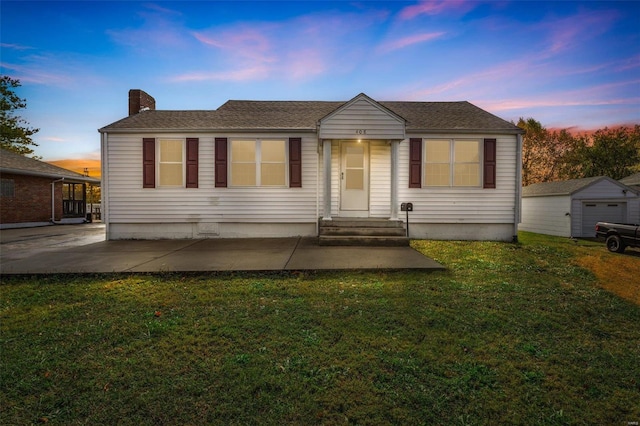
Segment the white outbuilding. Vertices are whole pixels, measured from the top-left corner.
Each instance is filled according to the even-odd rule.
[[[619,223],[640,223],[640,196],[638,191],[608,177],[596,177],[555,182],[538,183],[523,188],[522,195],[522,221],[519,226],[520,230],[550,235],[569,237],[593,237],[595,233],[595,224],[600,221],[605,221]]]

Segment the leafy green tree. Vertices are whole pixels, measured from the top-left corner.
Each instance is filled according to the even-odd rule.
[[[584,136],[577,138],[575,146],[570,156],[565,159],[566,165],[565,167],[567,178],[579,178],[599,176],[607,176],[613,179],[618,180],[637,172],[640,167],[640,125],[636,125],[632,128],[624,127],[612,129],[606,128],[597,130],[592,136]]]
[[[39,146],[33,141],[32,136],[39,131],[39,129],[28,127],[28,123],[19,116],[14,113],[18,110],[26,108],[26,100],[17,96],[14,91],[20,84],[19,80],[10,78],[9,76],[2,76],[0,80],[0,91],[1,95],[0,104],[0,147],[17,153],[23,155],[33,154],[32,146]]]

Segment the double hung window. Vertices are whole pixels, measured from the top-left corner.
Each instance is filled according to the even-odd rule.
[[[424,178],[426,186],[463,187],[476,187],[480,186],[481,178],[480,155],[480,142],[477,140],[463,140],[449,139],[437,140],[425,139],[425,157]]]
[[[184,140],[178,140],[168,139],[166,140],[159,140],[159,157],[158,170],[159,186],[175,186],[182,187],[184,176],[184,164],[183,160],[184,154]]]
[[[142,148],[142,172],[143,188],[170,187],[198,188],[199,138],[173,139],[165,139],[143,138]]]
[[[230,170],[231,186],[242,187],[285,187],[287,183],[287,145],[285,140],[257,139],[253,140],[246,139],[242,140],[231,140],[231,165]]]

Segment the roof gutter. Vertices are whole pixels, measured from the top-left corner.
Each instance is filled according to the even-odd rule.
[[[417,134],[435,134],[448,133],[471,134],[479,134],[486,135],[490,134],[511,135],[519,135],[524,134],[524,130],[518,128],[516,129],[467,129],[463,128],[441,129],[424,129],[406,127],[406,133]]]
[[[21,169],[5,168],[0,168],[0,172],[10,174],[22,175],[31,176],[41,177],[53,179],[61,179],[69,181],[75,183],[86,183],[99,184],[102,182],[100,180],[95,178],[78,176],[79,177],[69,176],[65,176],[52,174],[41,172],[25,170]]]
[[[317,129],[313,128],[173,128],[169,129],[165,128],[106,128],[98,129],[98,132],[103,134],[108,133],[117,133],[121,134],[134,133],[140,134],[141,133],[224,133],[234,132],[259,133],[281,133],[285,132],[308,133],[317,133]]]

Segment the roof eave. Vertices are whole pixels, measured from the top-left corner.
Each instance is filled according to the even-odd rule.
[[[217,133],[215,132],[222,133],[253,133],[257,132],[264,133],[280,133],[285,132],[308,133],[317,133],[316,128],[257,128],[240,127],[236,128],[173,128],[169,129],[165,128],[118,128],[114,129],[102,128],[98,130],[101,133],[118,133],[122,134],[129,133]]]
[[[522,196],[523,198],[536,197],[558,196],[568,196],[572,195],[572,193],[566,192],[560,192],[558,193],[550,193],[530,194],[524,194],[523,192]]]
[[[0,168],[1,173],[21,175],[32,176],[54,179],[63,179],[63,177],[65,181],[70,181],[73,183],[89,183],[100,184],[102,180],[89,177],[76,176],[72,176],[60,174],[49,173],[33,171],[2,167],[4,168]]]
[[[510,135],[525,134],[524,130],[520,129],[480,129],[476,128],[472,129],[460,128],[442,128],[438,129],[412,128],[408,127],[406,130],[406,133],[420,133],[427,134],[450,133],[457,133],[480,134],[506,134]]]

